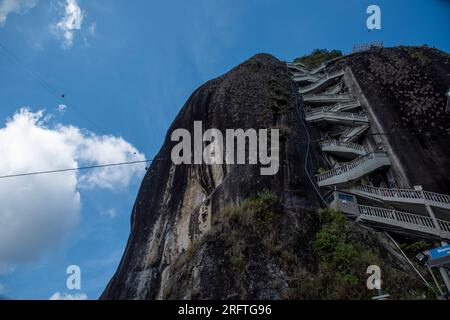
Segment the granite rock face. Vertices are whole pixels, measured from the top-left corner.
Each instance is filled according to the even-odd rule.
[[[371,118],[372,128],[371,134],[377,137],[383,148],[389,152],[395,169],[396,179],[399,183],[399,187],[408,187],[421,184],[425,190],[450,194],[450,150],[449,146],[450,130],[450,114],[446,112],[447,97],[446,93],[450,86],[450,55],[439,50],[426,47],[397,47],[384,49],[353,55],[340,62],[350,68],[368,105],[368,113]]]
[[[100,298],[105,299],[278,299],[289,297],[292,277],[301,278],[303,273],[315,278],[320,272],[312,244],[320,227],[317,211],[322,205],[304,169],[308,145],[307,135],[300,119],[303,110],[297,111],[296,89],[284,64],[271,55],[258,54],[220,77],[210,81],[198,88],[187,101],[172,124],[157,158],[166,160],[153,162],[142,183],[131,215],[131,232],[126,249],[117,271]],[[174,165],[170,159],[171,149],[176,144],[169,139],[176,128],[184,128],[193,133],[193,121],[202,121],[204,128],[231,129],[257,129],[280,128],[280,169],[275,176],[261,176],[259,165]],[[350,68],[370,101],[376,106],[378,113],[391,113],[389,105],[395,105],[395,113],[387,118],[382,127],[413,126],[431,111],[423,110],[424,105],[411,97],[411,93],[404,92],[402,96],[381,94],[381,90],[391,88],[393,84],[378,82],[380,77],[405,82],[405,88],[412,88],[411,78],[416,70],[410,70],[407,76],[395,73],[391,68],[406,69],[394,58],[388,62],[381,52],[351,56],[339,62]],[[273,242],[277,248],[269,250],[270,245],[263,233],[242,232],[234,238],[242,249],[244,259],[239,260],[231,254],[229,236],[234,231],[224,213],[232,206],[238,206],[263,190],[270,191],[278,200],[273,221]],[[389,138],[393,148],[404,148],[400,152],[411,153],[420,146],[426,146],[430,149],[422,153],[433,153],[446,169],[434,168],[443,177],[425,184],[442,191],[448,186],[448,148],[444,148],[444,138],[431,137],[417,137],[417,141],[409,142],[396,137]],[[402,257],[382,234],[355,225],[358,234],[351,240],[369,246],[376,247],[386,264],[414,278],[414,274]],[[430,102],[434,115],[427,118],[427,125],[441,127],[441,95],[436,95],[445,84],[435,85],[433,77],[448,79],[447,71],[438,72],[434,66],[427,64],[423,87],[413,89],[431,95],[423,103]],[[324,163],[317,142],[311,142],[307,168],[312,176]],[[417,284],[411,279],[411,285],[402,283],[400,290],[409,290]],[[314,127],[306,125],[312,139],[317,138]],[[441,53],[423,53],[427,60]],[[420,173],[412,173],[410,180],[421,179]],[[245,277],[235,269],[237,264],[245,271]],[[274,258],[274,250],[286,259]],[[433,147],[428,143],[433,140],[437,144]],[[411,170],[408,160],[404,165]],[[418,69],[421,62],[414,62]],[[383,102],[384,96],[391,100]]]
[[[101,297],[111,299],[146,299],[165,298],[164,292],[170,291],[168,287],[173,285],[169,279],[174,276],[172,267],[177,259],[209,231],[212,217],[229,203],[237,203],[256,194],[258,190],[269,189],[281,197],[286,210],[292,210],[297,223],[304,226],[304,233],[310,232],[311,214],[319,207],[319,201],[303,171],[306,144],[301,142],[306,140],[305,133],[300,125],[296,109],[295,94],[291,87],[292,83],[285,65],[270,55],[260,53],[219,78],[210,81],[195,91],[185,104],[169,130],[162,148],[157,157],[170,159],[152,163],[143,181],[132,214],[132,229],[126,250],[117,272]],[[186,128],[193,134],[193,121],[202,121],[205,128],[230,129],[265,128],[281,128],[280,151],[280,171],[274,176],[261,176],[259,165],[173,165],[169,156],[175,143],[170,141],[171,132],[178,128]],[[191,273],[192,281],[198,281],[198,298],[226,297],[229,293],[224,283],[229,276],[227,270],[217,271],[220,266],[216,256],[220,254],[220,248],[207,247],[203,255],[204,269]],[[267,280],[264,276],[256,280],[254,297],[269,298],[278,296],[269,289],[264,289]],[[195,295],[188,288],[179,289],[173,298],[187,298]],[[262,266],[266,273],[276,275],[270,265]],[[318,153],[312,153],[312,158],[319,157]],[[185,281],[179,285],[188,285]]]

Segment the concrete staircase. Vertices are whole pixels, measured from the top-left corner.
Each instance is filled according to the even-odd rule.
[[[311,105],[327,105],[347,102],[354,101],[354,97],[352,95],[348,94],[336,94],[332,95],[328,94],[322,94],[318,93],[320,94],[307,94],[303,95],[303,101]]]
[[[332,73],[321,78],[317,81],[307,86],[301,87],[299,89],[299,93],[303,94],[317,90],[319,90],[325,87],[330,84],[333,80],[344,75],[345,74],[344,70],[339,70]]]
[[[369,121],[366,115],[362,114],[358,114],[346,112],[341,112],[331,111],[327,108],[316,108],[310,109],[305,113],[306,120],[309,122],[325,122],[339,124],[350,125],[354,126],[368,124]]]
[[[288,63],[286,64],[289,69],[294,72],[299,72],[304,74],[308,74],[312,71],[304,65],[299,63]]]
[[[316,180],[319,186],[319,187],[332,186],[345,186],[355,182],[357,180],[377,170],[387,167],[391,165],[388,155],[384,152],[373,152],[357,158],[353,161],[342,164],[339,166],[323,173],[316,175]]]
[[[339,140],[327,140],[320,143],[321,150],[341,157],[346,158],[352,159],[356,157],[367,155],[367,151],[364,146],[355,143],[338,141]]]
[[[322,151],[352,161],[339,164],[334,168],[315,176],[319,187],[334,187],[332,201],[327,200],[329,207],[340,210],[361,223],[385,230],[431,239],[442,240],[450,240],[450,196],[421,190],[409,189],[378,188],[361,184],[360,179],[378,170],[389,167],[391,163],[386,152],[369,152],[363,145],[355,143],[370,126],[369,119],[365,114],[348,112],[361,106],[360,102],[349,94],[341,93],[344,85],[343,78],[345,72],[341,70],[328,74],[326,70],[328,63],[324,63],[311,70],[302,65],[290,66],[290,69],[295,71],[293,79],[301,84],[299,91],[303,98],[303,102],[312,108],[305,110],[305,117],[308,122],[315,123],[323,130],[325,135],[333,138],[319,143]],[[358,199],[364,203],[358,205]]]
[[[294,73],[293,77],[292,78],[293,81],[301,83],[310,82],[315,82],[319,80],[320,79],[318,76],[307,74]]]
[[[340,137],[340,141],[345,142],[351,142],[356,141],[369,127],[368,123],[363,125],[354,127],[350,127],[343,131]]]
[[[351,101],[340,103],[338,103],[331,107],[330,108],[329,110],[332,111],[345,111],[357,108],[361,106],[360,102],[356,99]]]
[[[450,216],[450,195],[441,194],[422,190],[387,188],[379,188],[371,186],[359,184],[356,184],[345,190],[359,196],[380,200],[388,203],[399,204],[429,205],[434,207],[443,209],[448,211]]]
[[[357,219],[358,222],[362,222],[366,224],[374,224],[384,229],[390,229],[409,234],[416,234],[420,236],[424,236],[427,238],[430,236],[437,239],[450,239],[450,222],[442,220],[436,219],[436,223],[431,217],[418,215],[406,212],[383,208],[361,205],[359,205],[359,215]]]

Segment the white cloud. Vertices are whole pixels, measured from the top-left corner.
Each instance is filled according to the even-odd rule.
[[[67,107],[67,106],[63,104],[59,104],[57,108],[59,112],[64,113]]]
[[[98,136],[92,133],[80,130],[79,128],[72,126],[64,126],[58,125],[57,130],[64,139],[66,145],[72,146],[74,157],[81,163],[90,165],[115,164],[131,161],[140,161],[145,159],[144,155],[139,153],[137,149],[120,137],[116,137],[109,135]],[[127,186],[133,176],[144,170],[145,164],[140,165],[118,166],[100,168],[95,170],[83,172],[78,181],[80,187],[89,189],[98,187],[102,188],[113,189]]]
[[[56,292],[48,299],[51,300],[87,300],[88,298],[86,294],[84,293],[77,293],[72,295],[72,294],[65,293],[61,294],[60,292]]]
[[[89,33],[91,36],[95,36],[96,32],[96,22],[95,24],[94,22],[90,24],[88,29]]]
[[[101,214],[110,218],[116,218],[118,215],[118,213],[116,209],[112,208],[105,210],[101,212]]]
[[[55,24],[52,28],[57,38],[61,39],[63,44],[63,48],[70,49],[73,45],[74,38],[74,34],[76,30],[81,30],[83,21],[85,14],[81,9],[76,0],[67,0],[64,6],[64,15],[60,21]]]
[[[0,26],[4,24],[6,22],[7,18],[10,13],[24,13],[30,9],[36,6],[39,0],[0,0]]]
[[[102,188],[113,189],[127,186],[133,177],[145,172],[144,164],[95,169],[87,171],[69,172],[0,179],[0,271],[6,271],[16,264],[36,259],[43,253],[56,247],[77,224],[80,218],[81,202],[80,191],[86,188]],[[0,129],[0,175],[78,167],[81,166],[142,160],[146,157],[121,137],[108,136],[98,136],[91,132],[83,131],[76,127],[59,125],[50,126],[42,110],[33,114],[27,109],[22,109],[8,120],[5,127]]]

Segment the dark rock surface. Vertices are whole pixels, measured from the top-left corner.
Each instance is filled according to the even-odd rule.
[[[397,168],[397,174],[402,175],[398,180],[404,183],[399,187],[411,187],[415,185],[422,185],[425,190],[450,194],[450,114],[446,113],[447,91],[450,86],[450,55],[444,52],[426,47],[397,47],[384,49],[353,55],[341,62],[350,67],[370,105],[371,110],[379,123],[378,127],[374,125],[372,133],[376,132],[386,133],[381,135],[385,147],[391,154]]]
[[[307,139],[296,111],[295,90],[283,63],[268,54],[258,54],[219,78],[209,81],[194,92],[179,113],[169,130],[163,145],[157,157],[166,160],[154,162],[144,178],[132,212],[132,229],[124,255],[116,272],[102,295],[101,299],[277,299],[289,297],[300,298],[322,298],[298,294],[293,296],[288,293],[294,278],[301,280],[303,275],[314,278],[321,274],[313,252],[312,243],[320,227],[317,215],[321,202],[303,170]],[[175,143],[170,141],[171,132],[178,128],[185,128],[192,132],[194,120],[202,120],[205,128],[229,129],[238,128],[280,128],[280,171],[274,176],[260,176],[259,165],[173,165],[170,159],[170,152]],[[245,199],[253,197],[261,190],[270,190],[279,200],[272,228],[267,229],[270,237],[258,232],[249,232],[233,224],[225,214],[230,205],[240,206]],[[399,297],[405,297],[417,283],[416,278],[404,260],[381,234],[361,229],[351,240],[369,248],[376,247],[386,266],[405,273],[410,281],[395,285]],[[245,275],[235,270],[229,242],[231,235],[242,249]],[[310,170],[313,175],[323,162],[317,143],[311,144]],[[369,67],[364,57],[353,57],[350,63],[354,69]],[[273,240],[284,260],[274,257],[267,240]],[[440,96],[436,96],[436,103],[440,105]],[[361,270],[361,278],[365,278],[365,270]],[[400,122],[402,113],[394,118]],[[309,128],[311,135],[315,137],[313,128]]]
[[[211,219],[221,208],[230,203],[237,203],[263,189],[270,189],[280,196],[287,209],[293,210],[298,224],[303,225],[306,233],[310,232],[311,214],[319,205],[319,201],[303,171],[306,144],[301,142],[306,140],[304,132],[300,126],[295,108],[295,100],[290,79],[284,64],[270,55],[259,54],[222,76],[207,83],[194,92],[180,112],[169,130],[163,146],[157,158],[169,158],[174,143],[170,141],[170,133],[177,128],[185,128],[193,132],[193,122],[201,119],[205,128],[216,128],[221,130],[237,128],[267,128],[280,127],[286,140],[280,142],[280,170],[276,176],[260,176],[259,165],[183,165],[173,166],[171,160],[154,162],[143,181],[132,214],[132,230],[124,256],[117,272],[105,291],[102,298],[130,298],[153,299],[164,289],[163,271],[208,230]],[[213,270],[221,267],[212,260],[204,272],[216,275],[205,278],[210,281],[205,286],[210,292],[201,297],[225,297],[228,293],[223,283],[229,275],[222,269],[222,276]],[[255,296],[270,298],[274,295],[260,290]],[[202,202],[206,204],[206,212],[199,213]],[[261,271],[269,272],[269,266],[260,265]],[[264,276],[259,282],[266,283]]]

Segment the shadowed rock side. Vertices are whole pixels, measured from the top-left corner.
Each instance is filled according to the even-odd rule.
[[[320,227],[317,213],[320,203],[303,169],[306,149],[306,137],[296,111],[295,92],[285,65],[270,55],[258,54],[221,77],[208,82],[193,93],[176,118],[157,157],[163,159],[170,158],[171,149],[176,144],[170,141],[171,132],[178,128],[187,128],[192,134],[194,120],[202,120],[205,128],[217,128],[221,130],[237,128],[280,128],[280,171],[274,176],[261,176],[259,165],[173,165],[170,159],[154,162],[144,178],[132,212],[131,232],[124,255],[116,272],[101,297],[105,299],[244,299],[316,298],[327,297],[325,293],[303,295],[301,290],[292,296],[292,287],[298,287],[302,279],[314,278],[321,272],[312,244]],[[359,230],[352,240],[378,248],[388,266],[409,273],[407,265],[388,243],[380,237],[367,235],[367,231]],[[317,145],[313,143],[310,162],[318,167],[323,163]],[[401,284],[400,292],[410,290],[416,283],[412,280]],[[365,279],[365,266],[359,273]],[[244,200],[257,197],[253,202]],[[312,175],[318,168],[311,168]],[[365,289],[365,280],[360,285]]]
[[[169,279],[174,276],[171,267],[180,255],[187,250],[209,230],[212,217],[228,204],[237,203],[263,189],[273,190],[282,197],[286,208],[296,211],[296,218],[303,220],[302,225],[310,226],[310,215],[318,206],[318,201],[302,171],[305,145],[297,142],[305,140],[304,133],[300,130],[294,102],[294,93],[285,89],[292,85],[283,63],[268,55],[258,55],[235,68],[225,75],[207,83],[194,92],[180,112],[169,130],[163,146],[156,158],[170,158],[170,152],[175,143],[170,141],[171,132],[178,128],[187,128],[193,135],[193,121],[202,120],[204,128],[216,128],[223,130],[230,128],[271,128],[284,125],[288,142],[281,142],[280,156],[282,160],[277,176],[261,176],[258,165],[173,165],[171,160],[154,162],[145,177],[139,192],[132,214],[132,230],[124,256],[117,272],[105,291],[102,298],[125,298],[148,299],[161,298],[163,293],[171,283]],[[207,253],[204,259],[209,261],[202,270],[197,272],[196,280],[200,282],[200,298],[224,297],[231,293],[226,289],[231,277],[225,269],[216,273],[213,269],[220,269],[218,253]],[[259,273],[256,281],[261,288],[252,293],[256,297],[270,297],[275,295],[265,288],[267,278]],[[177,298],[189,297],[195,293],[182,292]],[[266,273],[272,273],[265,264],[259,268]],[[189,284],[182,282],[179,287]]]
[[[450,55],[438,50],[425,47],[397,47],[377,50],[353,55],[340,62],[348,65],[357,81],[363,97],[359,97],[362,102],[367,101],[366,108],[372,124],[371,132],[382,147],[389,152],[395,168],[396,179],[400,187],[409,187],[420,184],[426,190],[450,194],[450,150],[449,146],[450,128],[450,114],[446,113],[446,106],[447,100],[446,93],[450,85]],[[356,89],[353,94],[359,94]],[[386,133],[380,135],[376,133]]]

